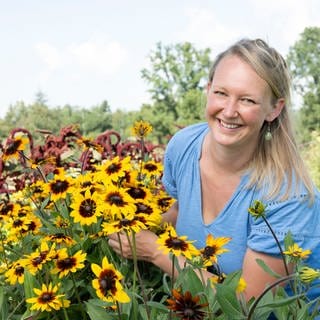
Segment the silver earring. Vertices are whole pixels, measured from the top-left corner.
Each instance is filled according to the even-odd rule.
[[[268,122],[267,126],[267,130],[265,134],[265,139],[266,141],[270,141],[272,139],[271,126],[270,122]]]

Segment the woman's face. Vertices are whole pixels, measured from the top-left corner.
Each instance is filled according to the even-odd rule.
[[[264,121],[272,121],[277,115],[273,114],[276,108],[271,103],[271,90],[268,84],[253,70],[251,66],[235,55],[230,55],[223,58],[217,65],[212,81],[208,86],[207,93],[206,117],[211,130],[214,141],[221,145],[245,148],[245,147],[254,148],[258,141],[258,136]]]

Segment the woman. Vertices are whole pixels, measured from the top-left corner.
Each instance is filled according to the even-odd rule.
[[[179,235],[186,235],[189,240],[196,240],[195,245],[200,248],[204,247],[207,235],[211,234],[217,237],[232,237],[226,248],[230,250],[219,258],[219,266],[224,274],[242,269],[242,274],[247,284],[245,293],[248,299],[253,296],[258,296],[268,284],[274,282],[274,277],[267,273],[255,261],[261,258],[272,270],[284,276],[286,272],[275,241],[262,219],[253,219],[248,213],[248,209],[255,200],[261,200],[267,207],[267,219],[282,244],[285,234],[290,230],[295,241],[302,249],[310,249],[312,253],[306,261],[309,267],[320,268],[320,195],[313,185],[297,149],[291,126],[288,108],[290,104],[290,79],[286,64],[280,54],[260,39],[253,40],[243,39],[232,46],[217,57],[210,72],[207,88],[206,123],[196,124],[181,130],[169,141],[165,156],[163,182],[167,192],[177,200],[170,210],[164,215],[164,219],[174,224]],[[142,231],[137,236],[137,252],[139,259],[150,261],[166,272],[171,273],[171,260],[160,251],[156,242],[157,236],[149,231]],[[132,257],[125,237],[122,237],[122,254],[126,257]],[[111,236],[109,242],[115,251],[120,254],[120,247],[116,236]],[[311,293],[310,298],[319,297],[320,290]],[[183,265],[182,257],[179,262]]]

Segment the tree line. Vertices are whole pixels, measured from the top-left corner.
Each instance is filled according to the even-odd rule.
[[[0,120],[0,138],[5,138],[12,129],[19,127],[27,129],[32,133],[36,140],[41,138],[40,132],[44,130],[57,134],[61,128],[71,124],[78,125],[83,136],[94,137],[106,130],[112,129],[117,131],[125,139],[130,136],[130,128],[135,121],[140,120],[149,121],[154,128],[150,138],[154,143],[166,144],[171,135],[184,126],[204,120],[205,95],[204,91],[211,63],[211,48],[197,50],[194,45],[188,42],[169,45],[163,45],[160,41],[149,55],[150,67],[141,70],[141,76],[146,82],[151,98],[151,103],[142,105],[138,111],[125,111],[121,110],[111,111],[111,107],[107,100],[89,108],[69,105],[49,107],[44,94],[40,91],[36,95],[34,103],[27,105],[22,101],[10,106],[4,118]],[[308,144],[316,132],[320,132],[320,37],[320,27],[308,27],[302,32],[297,40],[290,48],[286,59],[293,78],[294,91],[298,98],[299,105],[295,106],[293,114],[295,121],[295,127],[299,143]]]

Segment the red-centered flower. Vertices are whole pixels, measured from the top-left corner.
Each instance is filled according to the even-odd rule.
[[[181,320],[203,320],[207,312],[200,310],[209,305],[206,303],[199,303],[201,297],[191,295],[190,291],[186,291],[184,294],[179,292],[178,290],[173,289],[172,292],[173,296],[171,299],[167,299],[168,309],[172,310],[177,317]]]

